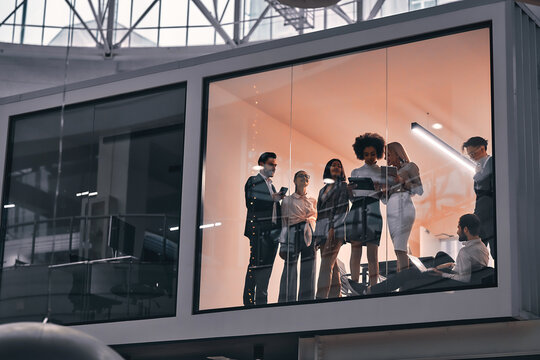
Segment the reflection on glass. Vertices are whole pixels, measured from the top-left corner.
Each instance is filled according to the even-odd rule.
[[[169,88],[66,107],[62,128],[60,109],[18,116],[12,119],[9,144],[11,156],[6,176],[6,199],[4,205],[3,260],[2,281],[0,287],[0,321],[29,320],[40,321],[46,316],[59,323],[77,323],[175,315],[176,282],[183,142],[184,102],[184,87]],[[36,286],[28,287],[28,281],[35,282]]]
[[[489,30],[486,28],[399,45],[340,56],[210,83],[203,209],[200,224],[202,251],[198,303],[199,310],[345,297],[377,296],[381,294],[495,285],[494,268],[495,241],[493,160],[490,156],[491,114]],[[461,149],[470,156],[470,161],[461,153]]]

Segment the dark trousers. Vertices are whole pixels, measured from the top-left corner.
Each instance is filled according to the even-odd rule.
[[[371,294],[379,294],[393,291],[399,288],[403,291],[412,290],[427,286],[450,287],[463,286],[465,283],[454,280],[441,277],[430,272],[422,272],[413,265],[409,268],[401,271],[390,277],[384,281],[371,287],[370,290]],[[435,267],[439,265],[454,261],[450,256],[443,252],[438,252],[435,258],[433,265]],[[445,268],[441,271],[445,272]]]
[[[249,264],[247,270],[243,295],[243,302],[245,306],[258,304],[267,304],[268,286],[277,250],[277,234],[279,234],[279,230],[267,230],[258,232],[258,236],[250,239],[250,253]]]
[[[495,262],[496,258],[496,252],[495,229],[496,227],[494,215],[494,200],[492,195],[486,195],[478,194],[476,199],[476,203],[474,213],[476,215],[479,217],[481,223],[480,228],[480,236],[484,244],[487,246],[489,245],[490,253]]]
[[[287,302],[296,301],[298,292],[298,300],[310,300],[314,299],[315,267],[315,251],[313,241],[309,247],[306,244],[304,238],[304,228],[307,223],[301,223],[289,227],[287,244],[281,244],[280,255],[285,261],[280,283],[280,288],[278,302]],[[298,291],[297,283],[297,263],[301,256],[300,275],[300,286]]]

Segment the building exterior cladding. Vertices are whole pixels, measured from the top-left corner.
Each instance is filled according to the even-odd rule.
[[[480,0],[466,1],[274,41],[0,99],[0,140],[7,150],[1,158],[3,197],[2,235],[4,264],[0,292],[2,321],[39,320],[40,312],[24,313],[24,304],[5,291],[7,285],[18,287],[9,274],[34,269],[51,274],[68,264],[83,264],[88,283],[77,294],[83,301],[80,309],[74,307],[72,282],[52,294],[45,289],[42,297],[45,314],[55,313],[55,300],[63,308],[57,319],[108,342],[129,359],[223,356],[229,358],[286,358],[315,359],[461,358],[539,356],[540,274],[536,259],[540,251],[535,237],[540,198],[536,184],[540,174],[539,90],[540,86],[540,32],[538,19],[529,9],[513,1]],[[344,298],[275,304],[278,286],[270,280],[268,303],[245,307],[240,300],[249,242],[243,237],[245,206],[236,211],[220,189],[244,190],[235,173],[249,174],[265,147],[296,149],[278,156],[280,163],[274,181],[281,186],[279,170],[291,177],[300,165],[313,176],[325,168],[312,167],[300,149],[307,146],[311,154],[328,154],[313,144],[319,140],[309,128],[324,129],[309,109],[332,94],[315,97],[314,87],[335,89],[332,84],[349,76],[352,82],[369,84],[363,116],[383,119],[377,131],[389,139],[411,136],[396,129],[416,123],[428,128],[434,124],[423,106],[398,113],[398,101],[414,90],[419,100],[441,89],[441,104],[451,103],[446,118],[440,108],[436,120],[458,135],[438,135],[455,148],[460,148],[466,128],[485,131],[494,161],[497,244],[492,277],[464,287],[425,288],[379,296],[347,293]],[[51,209],[39,210],[39,204],[26,207],[38,214],[29,222],[27,212],[14,214],[20,203],[33,201],[17,193],[16,183],[34,169],[40,150],[30,150],[34,136],[44,135],[56,125],[60,130],[38,144],[62,144],[64,151],[51,153],[51,165],[41,165],[40,176],[60,167],[68,174],[78,152],[69,153],[72,139],[85,144],[88,172],[83,179],[93,179],[96,173],[106,173],[109,180],[68,180],[49,190],[56,198]],[[416,219],[434,231],[443,225],[424,214],[425,198],[438,202],[445,190],[431,191],[441,184],[423,172],[424,198],[413,197],[417,211]],[[136,277],[123,287],[95,287],[90,280],[120,274]],[[434,163],[414,147],[416,140],[402,140],[422,170]],[[414,74],[419,85],[422,72],[430,80],[436,73],[441,79],[435,87],[403,86]],[[379,250],[380,274],[389,277],[393,257]],[[410,240],[409,252],[424,260],[424,232],[416,243]],[[451,182],[471,175],[452,168],[439,177]],[[42,280],[50,285],[76,279],[75,272]],[[468,71],[469,86],[455,89],[457,71]],[[473,192],[463,192],[464,205],[453,205],[463,213],[474,200]],[[421,61],[432,58],[436,48],[442,61],[432,70]],[[338,87],[346,96],[365,89],[342,83]],[[276,133],[285,141],[266,142],[256,134]],[[380,248],[392,253],[391,239],[383,234]],[[34,243],[52,241],[52,251],[40,251]],[[57,196],[65,189],[73,194],[81,204]],[[453,232],[458,218],[447,208],[446,215]],[[60,252],[64,239],[57,235],[69,233],[69,251]],[[420,70],[409,67],[400,72],[398,66],[418,62]],[[324,144],[340,155],[340,142]],[[332,103],[347,109],[359,100]],[[30,251],[23,249],[24,239],[34,240]],[[406,125],[392,119],[409,115]],[[359,74],[341,73],[348,66]],[[302,102],[302,90],[313,97]],[[240,225],[242,232],[237,239],[232,236]],[[35,226],[52,220],[55,226]],[[32,227],[14,231],[12,225]],[[458,108],[467,104],[470,115]],[[354,164],[342,161],[349,172]],[[140,195],[146,201],[132,201]],[[169,169],[162,173],[158,164]]]

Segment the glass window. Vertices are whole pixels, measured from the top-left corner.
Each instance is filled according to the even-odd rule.
[[[211,82],[208,86],[208,109],[200,233],[200,267],[199,292],[195,300],[201,310],[356,297],[384,296],[393,292],[410,293],[495,285],[494,179],[491,116],[490,29],[480,29],[333,57]]]
[[[9,152],[3,212],[3,267],[0,291],[0,321],[30,320],[39,322],[45,315],[56,322],[65,324],[166,316],[174,316],[176,307],[176,279],[182,171],[185,87],[181,85],[66,107],[64,111],[56,109],[12,117],[10,125]],[[30,290],[25,284],[29,281],[37,283]]]

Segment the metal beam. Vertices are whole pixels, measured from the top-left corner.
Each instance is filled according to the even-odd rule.
[[[240,36],[241,6],[241,0],[234,0],[234,20],[233,35],[233,39],[236,44],[240,44]],[[217,12],[216,15],[217,17]]]
[[[219,34],[224,40],[226,43],[233,47],[236,47],[237,45],[230,37],[222,27],[215,17],[212,16],[212,15],[200,0],[192,0],[193,3],[198,7],[201,12],[205,17],[214,27]]]
[[[154,0],[150,5],[143,13],[139,18],[131,27],[122,38],[119,42],[114,45],[115,48],[119,47],[123,41],[127,38],[136,27],[144,18],[151,10],[154,6],[159,0]]]
[[[357,22],[359,22],[363,21],[363,0],[357,0],[356,5],[356,18]]]
[[[349,17],[342,8],[338,5],[334,5],[329,8],[333,11],[339,16],[343,19],[349,24],[353,24],[354,22],[354,20]]]
[[[65,0],[65,1],[72,10],[73,11],[75,15],[95,42],[97,46],[100,46],[101,44],[98,39],[97,39],[79,14],[69,0]]]
[[[381,9],[385,1],[386,0],[378,0],[373,7],[369,15],[366,20],[370,20],[374,18]]]
[[[112,48],[114,32],[115,18],[114,20],[115,14],[115,8],[116,0],[108,0],[106,6],[107,10],[104,10],[104,14],[107,13],[107,21],[106,40],[111,48]]]
[[[231,0],[227,0],[227,1],[225,5],[221,15],[219,19],[220,24],[221,22],[222,21],[228,6]]]
[[[268,4],[254,24],[251,28],[248,33],[241,41],[241,43],[245,43],[249,41],[249,39],[259,25],[262,21],[269,10],[270,10],[271,6]]]
[[[21,29],[20,36],[20,44],[22,44],[24,43],[25,31],[26,26],[27,10],[27,2],[25,1],[23,1],[24,5],[22,11]]]
[[[27,0],[23,0],[20,4],[18,4],[14,10],[0,23],[0,26],[4,25],[7,20],[16,13],[17,10],[24,4],[25,4]]]
[[[110,52],[110,47],[109,42],[108,42],[104,32],[101,20],[101,15],[97,13],[93,4],[92,0],[88,0],[90,7],[97,24],[98,28],[99,31],[102,38],[106,56],[110,56],[111,50]]]
[[[103,7],[100,11],[101,20],[102,24],[105,20],[105,17],[108,10],[109,2],[109,0],[106,0],[106,2]]]

